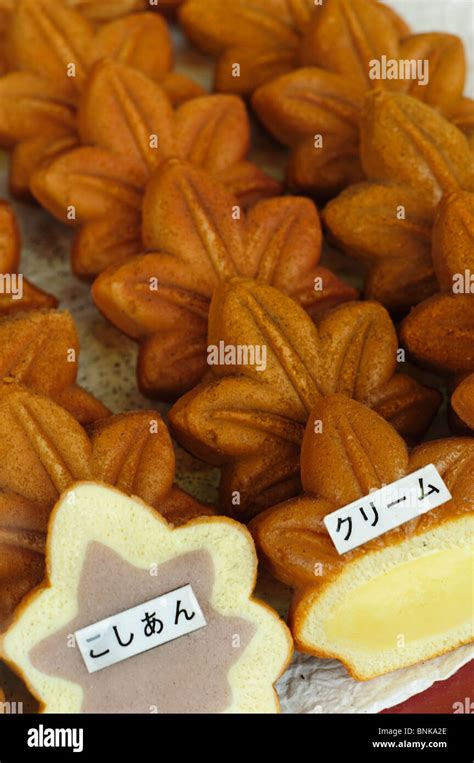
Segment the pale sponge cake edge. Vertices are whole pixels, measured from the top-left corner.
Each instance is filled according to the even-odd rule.
[[[403,539],[396,543],[357,555],[311,594],[296,595],[292,605],[290,624],[297,648],[316,656],[340,659],[355,678],[365,680],[436,657],[473,640],[474,593],[474,561],[473,557],[474,521],[472,513],[447,518],[432,529]]]
[[[279,712],[279,703],[274,684],[287,667],[292,655],[292,640],[288,628],[271,608],[253,598],[257,567],[257,559],[251,535],[241,524],[224,517],[206,517],[197,519],[179,528],[174,528],[137,498],[130,498],[119,491],[99,483],[85,482],[74,485],[60,498],[50,518],[46,553],[47,567],[47,580],[23,600],[16,612],[13,623],[2,639],[1,648],[2,657],[22,676],[31,691],[41,703],[42,712],[79,712],[82,704],[82,687],[66,680],[49,676],[35,669],[29,656],[33,647],[69,623],[77,613],[77,594],[82,567],[89,542],[96,541],[112,549],[130,564],[143,569],[164,563],[182,554],[200,550],[208,551],[213,559],[215,576],[211,599],[212,607],[225,617],[237,616],[253,623],[255,633],[250,642],[229,672],[232,701],[226,712],[258,713]]]

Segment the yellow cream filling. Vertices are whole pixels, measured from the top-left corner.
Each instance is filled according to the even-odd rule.
[[[436,552],[403,564],[372,579],[347,593],[342,602],[335,607],[324,626],[328,639],[337,644],[344,643],[354,648],[380,651],[395,648],[402,648],[410,642],[441,636],[473,618],[474,599],[473,555],[470,549],[458,548]]]

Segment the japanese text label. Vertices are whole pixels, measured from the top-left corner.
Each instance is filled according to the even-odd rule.
[[[452,497],[436,467],[431,464],[340,509],[324,517],[324,523],[339,554],[343,554],[354,549],[394,528],[399,526],[449,501]]]
[[[75,632],[75,637],[88,671],[92,673],[202,628],[207,624],[191,585],[187,585],[127,610],[85,627]]]

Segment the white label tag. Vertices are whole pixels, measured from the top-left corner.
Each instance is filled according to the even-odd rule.
[[[88,671],[92,673],[205,627],[207,624],[191,585],[187,585],[76,631],[75,637]]]
[[[436,467],[431,464],[324,517],[324,523],[339,554],[343,554],[449,501],[452,497]]]

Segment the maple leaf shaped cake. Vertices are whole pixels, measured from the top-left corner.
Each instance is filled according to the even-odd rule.
[[[0,318],[0,383],[14,385],[20,384],[34,391],[49,397],[64,407],[82,424],[89,424],[110,414],[107,408],[86,390],[77,384],[78,363],[80,350],[79,340],[75,324],[70,314],[62,311],[37,309],[30,312]]]
[[[466,60],[462,41],[458,36],[439,32],[412,34],[405,21],[389,7],[384,4],[370,0],[325,0],[313,15],[302,45],[301,61],[304,66],[321,68],[339,74],[361,90],[380,89],[396,90],[410,94],[434,106],[448,115],[452,114],[459,104],[464,88],[466,72]],[[411,73],[404,77],[403,71],[391,77],[392,72],[380,73],[374,70],[374,61],[381,61],[385,56],[386,62],[424,61],[429,74],[425,81]]]
[[[7,202],[0,201],[0,277],[1,281],[0,298],[0,315],[8,315],[19,312],[23,312],[35,309],[56,307],[58,303],[55,297],[39,289],[18,273],[20,265],[21,241],[20,233],[13,210]]]
[[[141,344],[137,372],[140,389],[149,396],[174,399],[197,384],[206,372],[207,325],[209,305],[214,288],[236,275],[258,278],[288,293],[303,306],[313,318],[335,305],[355,298],[358,293],[325,268],[319,266],[322,238],[317,209],[309,199],[290,197],[260,201],[246,215],[240,208],[238,199],[204,171],[178,160],[168,160],[156,171],[148,185],[144,200],[142,235],[147,254],[126,259],[104,271],[93,284],[93,298],[100,311],[116,326]]]
[[[466,71],[465,55],[462,41],[458,36],[441,33],[432,33],[404,36],[399,43],[400,30],[395,19],[387,14],[387,8],[370,0],[325,0],[323,6],[316,10],[302,48],[302,68],[271,81],[256,90],[252,99],[253,106],[264,125],[281,142],[291,148],[286,179],[292,188],[311,192],[323,200],[333,197],[350,185],[363,180],[368,168],[360,154],[360,137],[364,138],[363,104],[365,96],[373,90],[381,94],[393,91],[415,98],[440,112],[448,119],[452,118],[469,133],[470,127],[469,107],[463,99]],[[429,82],[422,86],[412,78],[403,79],[373,78],[371,74],[372,63],[384,58],[406,64],[407,60],[422,63],[429,68]],[[400,163],[402,152],[393,140],[385,142],[386,149],[396,154]],[[389,127],[392,136],[397,129],[398,119]]]
[[[474,371],[474,296],[470,294],[461,294],[457,295],[442,293],[434,296],[417,306],[402,323],[401,340],[418,363],[442,374],[456,376],[468,374]],[[421,332],[423,332],[423,343],[421,339]]]
[[[214,86],[217,91],[249,95],[260,86],[298,68],[307,59],[311,60],[316,51],[324,45],[324,51],[318,64],[331,69],[336,56],[338,65],[345,61],[344,72],[353,78],[358,62],[354,52],[367,51],[371,42],[375,51],[389,53],[397,50],[398,37],[409,34],[409,28],[392,9],[373,0],[353,0],[349,2],[329,0],[317,5],[313,0],[237,0],[230,5],[223,0],[186,0],[179,13],[179,20],[187,35],[200,49],[217,57]],[[317,26],[321,28],[320,39],[314,40]],[[391,43],[384,47],[381,41]]]
[[[289,3],[284,0],[236,0],[230,4],[224,0],[186,0],[179,12],[179,20],[187,36],[202,50],[218,57],[213,89],[247,96],[261,84],[291,70],[298,65],[299,51],[303,34],[309,23],[314,6],[313,0],[293,0]]]
[[[472,375],[474,375],[474,295],[469,293],[457,294],[442,292],[426,300],[413,309],[401,324],[401,340],[413,359],[420,365],[436,372],[447,378],[450,387],[456,387],[452,399],[454,411],[464,423],[473,429],[474,419],[472,412]],[[459,277],[470,278],[471,270],[459,272]]]
[[[56,5],[66,5],[78,11],[96,24],[102,23],[139,10],[158,9],[157,6],[151,6],[148,0],[55,0]],[[15,6],[15,0],[0,0],[0,75],[7,73],[13,64],[8,51],[8,31]],[[182,0],[159,0],[159,10],[165,12],[175,10]],[[182,87],[186,78],[182,78],[181,87]]]
[[[290,626],[298,649],[316,656],[340,659],[356,679],[364,680],[432,658],[472,641],[472,552],[474,493],[474,438],[458,438],[426,443],[409,453],[404,442],[389,424],[373,411],[355,401],[336,395],[318,401],[311,412],[302,447],[300,470],[305,494],[259,515],[250,525],[260,555],[274,575],[295,589],[290,618]],[[448,502],[340,556],[323,523],[325,516],[431,463],[437,468],[453,497]]]
[[[67,6],[76,10],[94,22],[100,23],[136,11],[145,9],[151,7],[148,0],[54,0],[57,7],[61,6]],[[0,0],[0,16],[2,24],[1,28],[5,29],[8,25],[10,21],[10,16],[15,8],[15,0]],[[171,5],[174,0],[160,0],[160,6],[166,4]]]
[[[175,459],[170,436],[159,414],[154,411],[140,411],[114,415],[96,423],[86,431],[66,410],[42,395],[35,394],[22,386],[2,383],[0,387],[0,536],[1,555],[0,576],[0,629],[4,628],[21,598],[42,579],[44,572],[44,545],[49,515],[60,494],[77,480],[94,479],[114,486],[127,494],[138,496],[160,512],[169,522],[178,525],[198,516],[213,514],[213,509],[201,504],[174,485]]]
[[[157,6],[151,6],[149,0],[52,0],[50,7],[60,11],[60,6],[72,8],[80,13],[95,24],[100,24],[117,18],[126,14],[131,14],[135,11],[157,9]],[[8,49],[8,31],[12,21],[13,12],[18,4],[17,0],[0,0],[0,74],[6,73],[13,65]],[[159,0],[159,9],[165,11],[176,7],[181,0]]]
[[[309,414],[319,398],[338,392],[369,405],[391,422],[406,437],[415,439],[422,436],[440,404],[440,395],[436,391],[423,387],[410,377],[397,372],[397,336],[387,312],[377,303],[348,303],[333,310],[317,326],[293,300],[270,286],[252,280],[235,278],[217,287],[211,303],[208,341],[210,364],[209,378],[179,400],[170,411],[169,422],[177,440],[199,458],[222,467],[221,506],[224,512],[246,519],[267,507],[297,494],[300,488],[299,477],[300,445]]]
[[[455,294],[472,293],[474,282],[474,194],[455,187],[445,193],[437,208],[433,226],[432,249],[433,262],[438,281],[442,292]]]
[[[246,159],[250,143],[250,126],[244,102],[234,96],[211,95],[195,98],[174,111],[164,91],[155,82],[138,71],[110,59],[96,64],[83,89],[79,114],[79,127],[83,146],[64,153],[34,174],[31,184],[32,191],[41,204],[63,222],[82,227],[74,246],[72,260],[73,271],[80,277],[91,278],[126,255],[139,253],[142,249],[141,234],[141,208],[146,187],[154,172],[166,158],[181,157],[217,178],[236,194],[241,204],[248,206],[260,198],[276,195],[282,186]]]
[[[13,147],[10,172],[10,187],[13,194],[20,197],[28,196],[30,179],[36,168],[78,145],[80,141],[77,126],[77,107],[87,74],[97,61],[110,57],[140,71],[160,84],[176,105],[205,92],[197,83],[173,70],[173,51],[171,38],[166,21],[157,13],[139,13],[123,16],[97,28],[77,10],[58,0],[18,0],[11,18],[6,41],[10,65],[8,74],[0,79],[0,143],[6,147]]]
[[[456,389],[452,397],[451,401],[454,411],[457,415],[470,429],[474,430],[474,373],[472,373],[463,380]]]
[[[437,208],[433,230],[433,263],[441,291],[415,308],[403,322],[401,330],[401,338],[415,359],[442,374],[458,375],[474,372],[474,275],[474,194],[454,188],[451,192],[447,192]],[[425,343],[421,342],[421,331],[425,331]]]
[[[381,302],[390,309],[398,311],[407,309],[436,293],[440,287],[453,289],[452,276],[474,266],[474,251],[472,241],[474,198],[474,158],[465,136],[432,108],[406,95],[377,93],[366,99],[362,117],[361,148],[362,163],[369,181],[351,186],[325,207],[323,218],[333,241],[349,255],[362,261],[367,267],[365,295]]]
[[[455,189],[444,195],[436,211],[433,229],[433,246],[432,251],[433,263],[441,291],[414,308],[401,324],[401,340],[416,362],[446,377],[451,387],[461,386],[454,392],[452,402],[455,413],[472,429],[473,417],[470,411],[471,384],[470,377],[474,371],[474,193]]]
[[[47,545],[47,582],[24,601],[2,642],[2,655],[24,679],[41,704],[42,712],[163,713],[279,712],[278,698],[273,685],[286,668],[292,655],[292,642],[287,628],[274,611],[253,597],[258,562],[250,533],[238,523],[221,517],[199,519],[175,529],[143,503],[98,483],[73,484],[68,494],[61,498],[51,517]],[[161,631],[152,628],[143,651],[93,673],[87,669],[77,645],[70,647],[70,633],[169,593],[174,602],[162,613],[161,630],[170,640],[162,644],[156,637]],[[190,585],[195,603],[180,612],[191,624],[199,609],[206,623],[191,631],[174,634],[181,601],[175,602],[176,590]],[[70,539],[74,537],[74,554],[70,553]],[[134,635],[143,627],[138,620]]]

